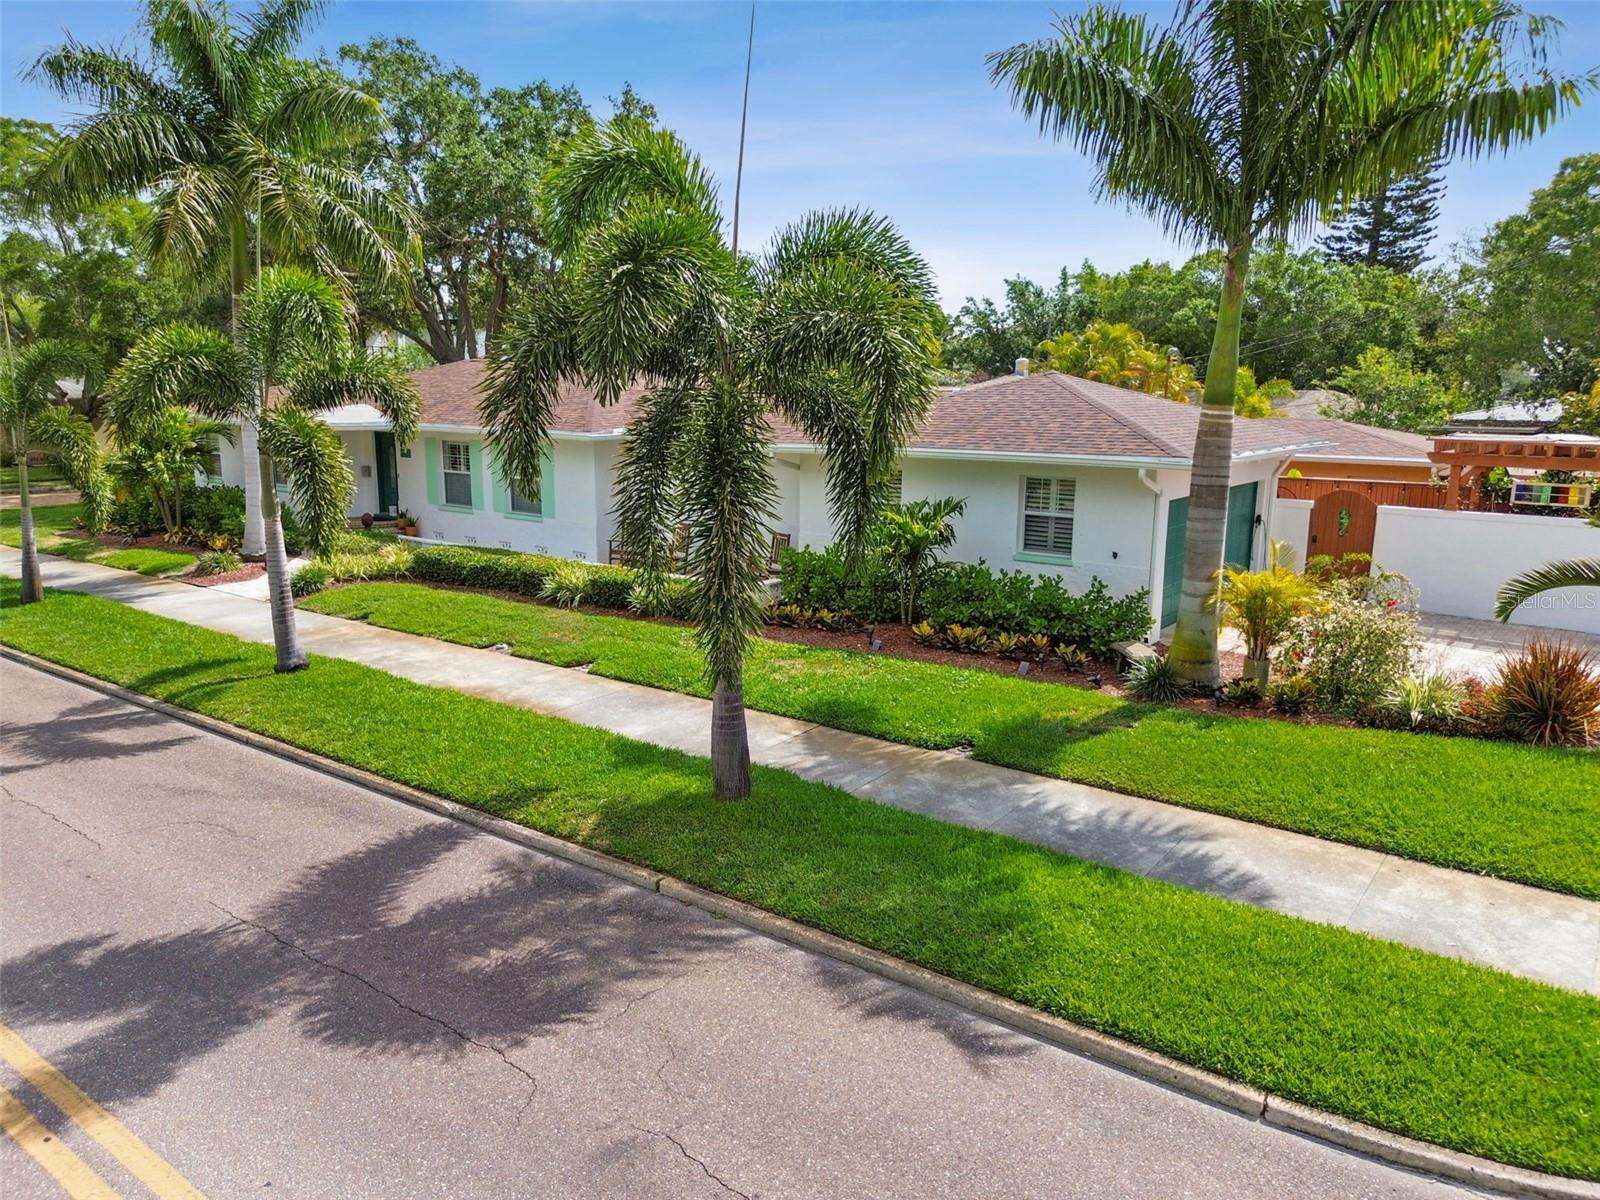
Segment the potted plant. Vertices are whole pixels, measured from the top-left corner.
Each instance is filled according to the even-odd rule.
[[[1213,601],[1219,606],[1222,624],[1239,632],[1245,643],[1244,679],[1254,681],[1259,691],[1264,693],[1269,675],[1271,650],[1288,632],[1295,618],[1319,604],[1320,593],[1312,580],[1292,569],[1292,549],[1287,543],[1271,542],[1267,567],[1259,572],[1223,568]]]

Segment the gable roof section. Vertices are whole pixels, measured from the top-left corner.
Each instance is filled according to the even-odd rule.
[[[1377,461],[1428,464],[1432,440],[1419,434],[1362,425],[1330,418],[1288,418],[1278,423],[1296,427],[1297,435],[1310,439],[1321,438],[1329,444],[1305,452],[1301,457],[1322,461]]]
[[[912,454],[1116,459],[1187,465],[1199,419],[1199,408],[1055,372],[1007,377],[939,393],[924,424],[906,447]],[[439,365],[412,373],[420,397],[423,427],[479,429],[478,400],[484,382],[485,364],[480,358]],[[614,406],[602,406],[588,388],[565,382],[555,409],[552,431],[570,436],[610,437],[619,435],[633,419],[645,386],[630,387]],[[1320,448],[1330,440],[1322,426],[1341,424],[1327,420],[1238,420],[1234,435],[1234,457]],[[770,433],[776,445],[798,449],[812,445],[800,430],[773,418]]]

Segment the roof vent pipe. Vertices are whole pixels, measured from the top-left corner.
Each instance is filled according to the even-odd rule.
[[[1020,357],[1015,360],[1014,369],[1014,375],[1019,376],[1026,376],[1029,372],[1030,360],[1026,357]]]

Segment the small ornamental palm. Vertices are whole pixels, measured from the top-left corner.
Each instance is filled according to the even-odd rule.
[[[852,560],[860,553],[898,455],[933,398],[936,314],[928,268],[887,221],[859,211],[814,213],[779,233],[760,260],[739,257],[728,244],[713,185],[701,164],[672,134],[623,119],[579,134],[542,186],[545,230],[564,265],[491,351],[490,385],[481,409],[490,442],[517,488],[534,492],[561,380],[582,380],[608,405],[638,380],[648,385],[621,452],[616,488],[619,537],[650,588],[659,587],[670,565],[676,527],[687,530],[684,570],[695,582],[692,618],[713,686],[712,771],[717,796],[743,799],[751,789],[743,697],[743,665],[747,644],[762,615],[760,591],[776,497],[768,460],[768,417],[776,413],[822,447],[831,511]]]
[[[1208,360],[1194,452],[1179,616],[1169,658],[1184,680],[1211,685],[1218,680],[1216,611],[1207,602],[1223,557],[1242,310],[1251,248],[1263,237],[1307,232],[1328,210],[1340,210],[1446,155],[1470,157],[1530,140],[1600,84],[1600,72],[1564,78],[1546,65],[1556,24],[1501,0],[1360,4],[1345,0],[1185,0],[1170,27],[1102,5],[1058,22],[1056,36],[991,54],[991,77],[1009,87],[1016,105],[1048,134],[1069,140],[1096,162],[1099,189],[1159,219],[1167,232],[1223,248],[1223,269],[1215,335]]]
[[[327,554],[344,525],[354,480],[341,441],[317,414],[338,406],[362,403],[378,409],[393,426],[397,442],[404,447],[414,437],[418,418],[418,397],[408,377],[387,357],[370,355],[351,343],[339,294],[330,282],[292,267],[263,271],[241,303],[238,345],[214,331],[186,325],[172,325],[140,338],[108,383],[110,420],[119,441],[134,441],[173,404],[189,408],[215,420],[253,424],[260,430],[259,469],[262,480],[283,479],[309,549]],[[267,486],[262,493],[267,572],[278,671],[293,671],[308,665],[298,642],[276,489]]]
[[[326,6],[318,0],[265,0],[242,18],[221,0],[142,0],[140,23],[149,51],[140,57],[71,40],[39,57],[31,74],[68,98],[95,106],[55,146],[31,187],[36,194],[64,203],[86,204],[149,192],[152,211],[145,238],[154,257],[229,279],[235,315],[263,248],[279,260],[306,262],[330,277],[352,267],[380,285],[405,281],[416,244],[408,208],[367,187],[358,173],[338,164],[341,152],[383,126],[379,102],[334,73],[289,57],[309,22]],[[247,555],[260,555],[254,428],[244,426]]]
[[[173,405],[158,414],[121,443],[115,456],[107,465],[114,480],[131,491],[143,489],[153,498],[168,537],[175,537],[182,532],[185,493],[209,459],[216,441],[236,442],[236,428],[227,422],[196,417],[185,408]]]
[[[1292,549],[1287,543],[1274,541],[1271,545],[1267,567],[1259,571],[1225,568],[1220,574],[1215,597],[1224,625],[1237,631],[1244,638],[1247,669],[1260,685],[1265,686],[1271,651],[1289,631],[1295,619],[1320,605],[1322,595],[1315,582],[1292,568]]]
[[[5,356],[0,362],[0,423],[6,442],[15,453],[18,470],[21,547],[21,603],[31,603],[43,597],[28,477],[28,456],[39,452],[59,465],[65,477],[82,493],[85,521],[92,533],[102,529],[110,501],[109,486],[91,423],[58,400],[58,378],[84,378],[94,360],[83,349],[65,342],[44,338]]]

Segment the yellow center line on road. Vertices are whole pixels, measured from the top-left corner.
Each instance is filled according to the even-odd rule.
[[[0,1086],[0,1128],[50,1175],[72,1200],[121,1200],[118,1194],[95,1173],[87,1163],[37,1119],[9,1090]]]
[[[10,1026],[0,1023],[0,1057],[32,1086],[96,1141],[160,1200],[205,1200],[204,1195],[115,1117],[91,1098],[70,1079],[36,1052]]]

